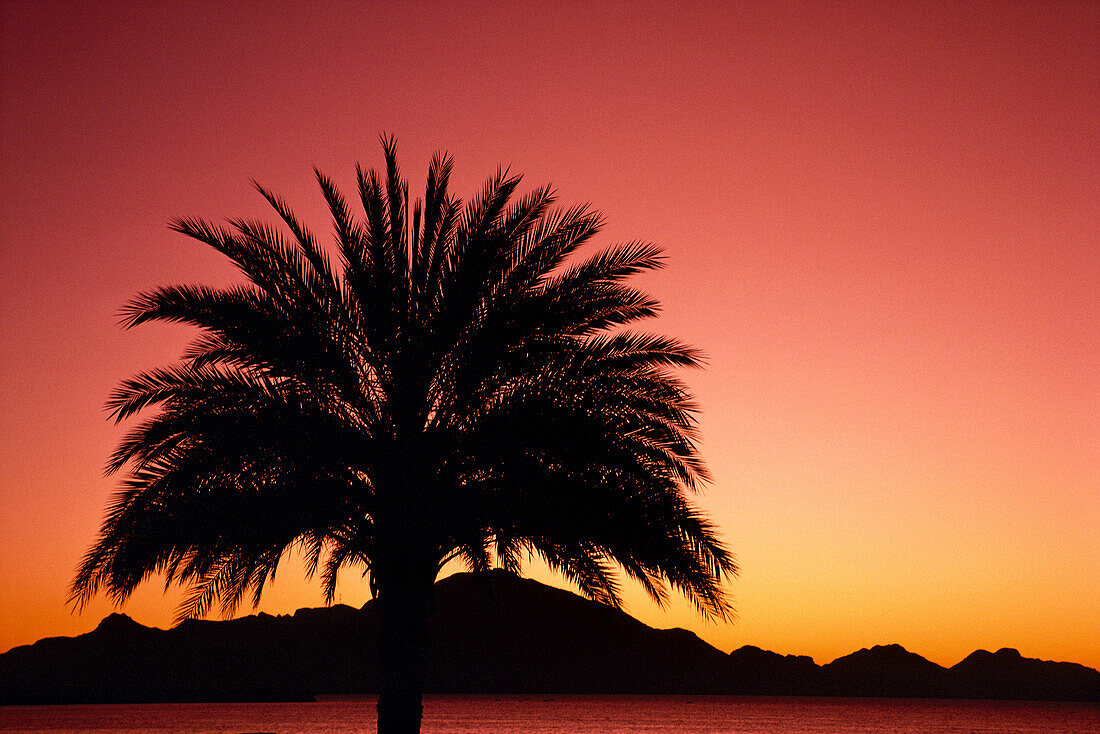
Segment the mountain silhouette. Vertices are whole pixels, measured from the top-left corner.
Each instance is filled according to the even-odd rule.
[[[438,582],[426,688],[431,693],[624,693],[956,697],[1099,701],[1100,673],[1080,665],[1026,659],[1014,650],[978,651],[948,670],[894,644],[864,649],[820,667],[807,656],[781,655],[748,645],[725,655],[687,630],[654,630],[623,612],[500,570],[482,575],[458,574]],[[172,701],[308,700],[317,695],[372,693],[375,689],[375,649],[379,621],[372,601],[360,609],[340,605],[277,616],[262,613],[229,621],[187,621],[168,631],[146,627],[119,613],[107,616],[93,632],[71,638],[50,638],[0,654],[0,704]]]
[[[947,685],[947,669],[909,651],[897,644],[862,649],[822,666],[831,694],[842,695],[903,697],[950,697],[951,692]]]
[[[1096,674],[1095,670],[1073,663],[1045,661],[1023,657],[1016,649],[1004,648],[993,653],[983,650],[976,651],[948,670],[949,688],[963,698],[1004,698],[1038,700],[1057,700],[1065,698],[1065,692],[1077,689]],[[1098,700],[1094,687],[1090,700]]]
[[[729,653],[729,682],[732,690],[748,695],[823,695],[828,692],[822,669],[808,656],[782,655],[753,646],[747,645]]]

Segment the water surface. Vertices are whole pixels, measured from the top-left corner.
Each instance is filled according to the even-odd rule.
[[[865,734],[884,731],[906,734],[1100,734],[1100,704],[891,699],[629,696],[431,696],[425,700],[424,734]],[[170,734],[266,732],[281,734],[360,734],[374,731],[374,699],[368,697],[303,703],[93,705],[77,706],[0,707],[0,731],[30,734]]]

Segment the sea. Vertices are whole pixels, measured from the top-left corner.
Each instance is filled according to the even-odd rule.
[[[952,700],[671,696],[542,696],[430,696],[425,699],[423,734],[849,734],[888,732],[907,734],[1100,734],[1100,703],[1001,702]],[[264,732],[279,734],[357,734],[375,731],[375,700],[367,697],[297,703],[92,705],[66,706],[0,706],[0,731],[33,734],[199,734],[234,734]]]

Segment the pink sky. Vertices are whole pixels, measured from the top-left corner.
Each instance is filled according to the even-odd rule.
[[[123,429],[107,423],[103,403],[118,379],[177,358],[189,332],[169,327],[118,328],[117,310],[136,292],[164,283],[232,281],[232,268],[164,227],[171,216],[269,216],[250,178],[284,195],[321,232],[328,224],[310,168],[316,164],[350,188],[355,161],[379,165],[378,133],[396,133],[404,169],[416,188],[435,149],[455,154],[455,191],[468,196],[502,163],[523,174],[530,187],[553,182],[563,204],[590,201],[608,217],[602,244],[642,238],[665,246],[669,265],[643,282],[666,306],[652,329],[684,338],[710,355],[707,370],[686,375],[702,407],[703,451],[715,479],[699,502],[721,527],[744,570],[730,588],[740,619],[730,626],[707,625],[682,602],[661,611],[632,591],[627,610],[655,627],[685,626],[725,651],[746,644],[828,660],[872,644],[895,642],[950,666],[975,648],[1017,647],[1027,656],[1100,665],[1100,6],[1093,3],[787,3],[554,5],[426,4],[401,9],[250,3],[85,4],[11,1],[0,6],[0,248],[0,651],[47,636],[85,632],[111,609],[103,599],[76,616],[64,604],[74,567],[94,537],[116,482],[101,469]],[[260,608],[275,614],[321,603],[316,585],[288,566]],[[179,597],[153,582],[123,609],[144,624],[167,626]],[[359,606],[369,597],[358,577],[347,577],[340,600]]]

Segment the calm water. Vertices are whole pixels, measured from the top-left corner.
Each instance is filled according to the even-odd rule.
[[[597,734],[681,734],[792,734],[894,732],[900,734],[1094,734],[1100,732],[1100,705],[1014,702],[718,697],[589,696],[439,696],[426,699],[424,734]],[[83,734],[114,732],[122,734],[170,734],[264,732],[283,734],[348,734],[374,731],[374,700],[367,698],[298,704],[180,704],[25,707],[0,707],[0,732]]]

